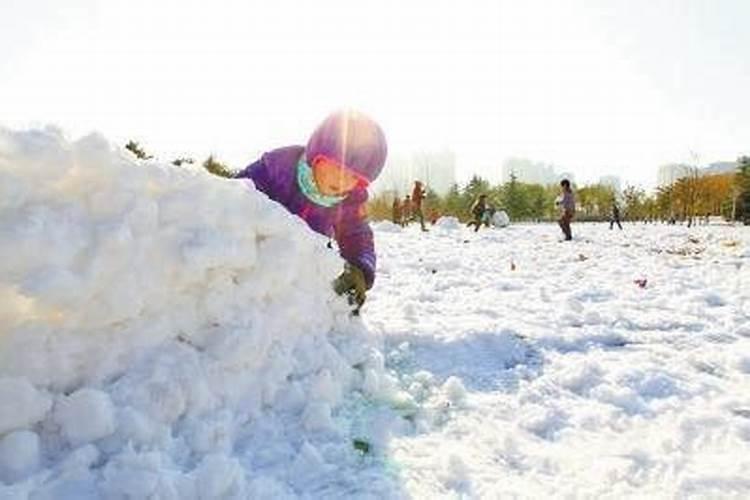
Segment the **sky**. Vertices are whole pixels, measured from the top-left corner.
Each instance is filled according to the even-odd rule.
[[[732,160],[750,150],[750,29],[750,3],[744,0],[516,1],[371,1],[345,0],[289,1],[191,1],[1,0],[0,5],[0,125],[18,128],[54,123],[75,137],[96,130],[121,143],[134,138],[164,161],[183,155],[201,158],[213,153],[236,168],[251,162],[262,151],[289,144],[304,144],[317,123],[336,108],[352,107],[373,115],[384,127],[392,152],[455,150],[460,181],[475,173],[493,179],[508,156],[555,164],[581,181],[594,181],[603,175],[619,175],[626,183],[654,186],[658,165],[671,162]]]

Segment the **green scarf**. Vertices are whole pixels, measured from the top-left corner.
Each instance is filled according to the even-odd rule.
[[[346,196],[332,196],[321,194],[315,182],[312,169],[307,163],[303,155],[297,165],[297,183],[301,191],[307,199],[317,205],[330,208],[338,204],[346,198]]]

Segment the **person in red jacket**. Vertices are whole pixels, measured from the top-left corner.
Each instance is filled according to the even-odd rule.
[[[414,187],[412,191],[412,195],[411,199],[412,203],[412,211],[413,217],[418,218],[421,226],[422,231],[428,231],[425,225],[424,218],[422,207],[422,202],[425,196],[426,192],[423,187],[422,182],[418,180],[414,182]]]

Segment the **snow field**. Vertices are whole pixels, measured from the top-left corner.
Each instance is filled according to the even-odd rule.
[[[58,129],[16,132],[0,129],[0,499],[100,498],[283,498],[748,497],[750,484],[750,235],[745,228],[625,225],[625,232],[607,230],[608,225],[574,224],[574,242],[562,244],[555,225],[519,225],[473,232],[454,219],[443,218],[428,233],[383,222],[373,224],[380,270],[360,320],[349,317],[345,302],[333,296],[329,285],[343,264],[326,242],[246,183],[219,179],[195,170],[134,161],[96,134],[71,143]]]
[[[518,225],[475,233],[449,220],[440,222],[425,235],[413,227],[398,231],[376,231],[380,263],[379,281],[364,313],[370,328],[386,337],[386,365],[400,376],[401,387],[418,403],[412,430],[391,439],[389,450],[398,466],[406,494],[416,498],[560,497],[663,497],[684,496],[746,498],[750,491],[750,412],[748,360],[750,352],[750,262],[747,258],[750,236],[745,227],[714,226],[693,228],[626,224],[623,232],[609,230],[606,224],[574,224],[574,243],[561,243],[558,227],[551,225]],[[466,388],[459,404],[435,396],[437,388],[458,381]],[[430,379],[429,389],[413,381]],[[634,282],[646,278],[645,288]]]

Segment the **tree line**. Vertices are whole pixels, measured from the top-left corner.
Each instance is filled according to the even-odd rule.
[[[580,221],[603,221],[611,217],[613,204],[619,205],[623,220],[664,221],[683,221],[690,225],[705,216],[721,216],[727,220],[741,220],[750,225],[750,156],[740,156],[736,173],[702,175],[698,168],[690,168],[687,175],[649,194],[640,187],[628,186],[621,192],[616,192],[612,186],[598,183],[575,187],[577,206],[576,218]],[[552,221],[559,215],[554,201],[559,194],[559,186],[520,182],[514,174],[506,183],[495,185],[475,174],[465,186],[453,184],[447,194],[441,195],[428,187],[424,203],[426,217],[453,216],[465,222],[471,218],[470,208],[480,194],[487,194],[489,205],[506,212],[513,221]],[[373,220],[391,219],[393,198],[399,193],[385,192],[371,198],[368,204],[368,212]],[[199,165],[212,174],[222,177],[232,177],[235,171],[211,155]],[[124,147],[140,160],[154,159],[137,142],[131,140]],[[187,157],[180,157],[170,161],[174,166],[195,165],[195,159]]]
[[[744,220],[750,223],[750,157],[744,156],[738,159],[737,173],[702,175],[698,168],[692,169],[689,174],[669,185],[659,187],[652,193],[648,193],[642,188],[630,185],[618,193],[612,186],[599,183],[575,186],[577,206],[576,218],[580,221],[602,221],[610,218],[614,204],[618,205],[622,220],[687,222],[690,226],[706,216],[721,216],[728,220]],[[428,188],[424,203],[426,215],[453,216],[463,221],[471,219],[470,209],[473,202],[481,194],[486,194],[489,202],[495,208],[506,211],[513,221],[554,221],[558,216],[555,200],[559,194],[559,186],[520,182],[514,174],[506,183],[494,185],[476,174],[464,187],[454,183],[447,194],[441,195]],[[402,198],[405,193],[384,192],[372,198],[369,203],[369,216],[376,221],[390,219],[392,203],[395,196]]]
[[[224,163],[216,159],[213,155],[208,155],[210,156],[200,163],[200,166],[209,172],[215,175],[226,178],[233,177],[235,172],[228,166]],[[130,140],[125,144],[125,149],[134,155],[139,160],[148,160],[155,159],[153,155],[147,153],[141,145],[137,141]],[[195,159],[188,157],[179,157],[172,160],[170,163],[176,166],[190,166],[196,163]]]

